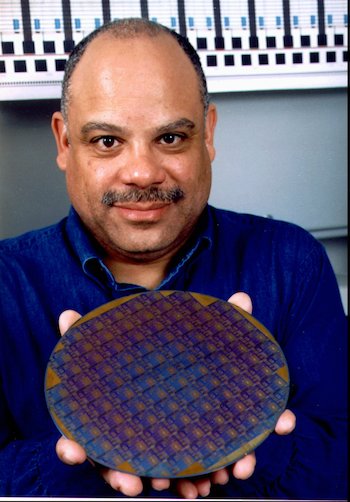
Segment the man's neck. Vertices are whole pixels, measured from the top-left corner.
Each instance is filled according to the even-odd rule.
[[[138,262],[126,261],[116,261],[107,257],[103,260],[114,276],[117,282],[120,283],[135,284],[144,287],[149,290],[154,289],[163,281],[166,275],[169,262],[169,258],[165,258],[150,262],[146,262],[142,261]]]
[[[190,233],[188,235],[177,242],[173,242],[169,248],[151,252],[147,252],[139,254],[125,253],[120,250],[104,248],[107,252],[103,260],[105,264],[109,269],[118,283],[131,284],[137,285],[151,290],[157,288],[167,276],[170,266],[173,262],[174,258],[181,249],[185,249],[193,242]]]

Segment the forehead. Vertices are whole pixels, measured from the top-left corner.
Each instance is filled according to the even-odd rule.
[[[151,107],[178,107],[191,105],[202,108],[199,78],[191,62],[180,46],[170,35],[162,33],[154,37],[146,35],[140,35],[129,38],[116,38],[109,34],[104,34],[99,36],[91,42],[75,69],[71,78],[70,89],[70,103],[74,106],[104,106],[108,103],[114,106],[146,106],[146,102]]]

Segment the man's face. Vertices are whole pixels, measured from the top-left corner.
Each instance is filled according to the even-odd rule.
[[[52,124],[58,147],[58,166],[65,171],[68,192],[73,205],[85,224],[112,258],[124,257],[134,260],[152,260],[173,255],[188,237],[208,199],[211,182],[211,162],[214,158],[213,135],[216,119],[215,107],[211,106],[205,119],[199,88],[198,78],[188,58],[170,36],[163,34],[155,38],[116,39],[104,34],[95,39],[88,48],[72,75],[68,111],[67,131],[60,113],[54,114]]]

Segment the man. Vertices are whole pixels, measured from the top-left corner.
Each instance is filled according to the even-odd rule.
[[[139,19],[114,22],[93,33],[77,47],[68,62],[64,81],[61,112],[53,114],[52,125],[58,149],[57,165],[65,172],[68,192],[73,206],[68,218],[56,225],[1,243],[1,274],[3,298],[1,336],[0,494],[12,495],[111,496],[117,490],[126,495],[161,496],[178,494],[185,497],[213,494],[226,497],[345,498],[346,416],[344,411],[346,374],[345,319],[335,278],[323,248],[307,233],[291,224],[214,209],[207,205],[211,181],[211,166],[215,153],[213,140],[216,121],[216,108],[208,102],[205,80],[195,51],[181,37],[156,24]],[[179,480],[175,485],[166,480],[148,480],[106,469],[95,469],[86,459],[85,451],[76,443],[60,438],[46,409],[42,389],[47,360],[59,337],[57,322],[62,335],[77,317],[110,300],[150,289],[191,290],[231,301],[251,311],[251,299],[256,317],[275,335],[287,358],[291,380],[289,408],[278,420],[275,432],[257,450],[230,467],[203,478]]]

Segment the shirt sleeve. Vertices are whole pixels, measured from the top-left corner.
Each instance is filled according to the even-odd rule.
[[[55,332],[49,337],[48,323],[41,323],[40,314],[48,310],[43,303],[37,302],[33,305],[29,300],[29,287],[22,277],[17,277],[23,272],[18,265],[14,272],[14,260],[0,260],[1,301],[0,306],[0,440],[0,496],[60,496],[64,497],[87,496],[116,496],[116,492],[106,484],[97,469],[87,462],[79,466],[69,466],[60,461],[56,454],[55,447],[60,435],[48,414],[44,396],[44,369],[46,365],[46,357],[41,354],[49,353],[51,344],[55,341]],[[30,314],[34,318],[29,322]]]
[[[296,427],[293,433],[282,437],[274,433],[256,449],[257,463],[255,472],[249,480],[243,481],[232,479],[226,487],[216,489],[216,495],[276,498],[346,500],[347,493],[347,318],[345,317],[335,276],[323,247],[310,236],[303,248],[304,258],[300,259],[300,246],[290,250],[294,261],[293,267],[284,259],[284,274],[289,278],[280,289],[278,338],[286,357],[289,369],[291,386],[288,407],[296,414]]]
[[[347,320],[344,313],[335,276],[325,251],[316,241],[300,267],[293,285],[294,299],[285,315],[285,336],[283,341],[290,372],[291,384],[289,406],[295,413],[297,418],[297,424],[293,437],[293,447],[292,454],[288,467],[278,481],[278,490],[295,498],[346,498],[347,461]]]
[[[5,447],[0,450],[0,496],[23,496],[36,497],[40,496],[52,497],[83,497],[120,496],[103,479],[98,470],[87,461],[80,465],[72,466],[66,465],[59,460],[55,452],[55,447],[58,437],[54,436],[40,440],[16,440],[11,442]]]

